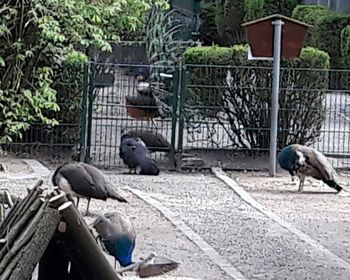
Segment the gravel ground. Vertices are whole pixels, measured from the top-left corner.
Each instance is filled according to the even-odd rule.
[[[148,177],[124,175],[117,175],[111,176],[116,183],[123,185],[128,185],[146,192],[152,193],[154,197],[176,214],[201,236],[225,258],[245,275],[249,279],[347,279],[350,272],[343,269],[333,260],[328,258],[314,248],[306,246],[302,240],[248,205],[216,178],[210,176],[194,175],[175,175],[163,173],[160,177]]]
[[[117,210],[127,215],[132,221],[138,234],[134,254],[134,260],[137,261],[142,257],[147,257],[151,252],[155,252],[159,255],[181,262],[179,268],[175,271],[169,273],[163,279],[177,279],[177,277],[185,277],[189,280],[194,279],[206,279],[210,280],[219,279],[227,280],[231,279],[194,244],[178,230],[156,210],[147,204],[142,200],[129,193],[124,192],[130,204],[120,204],[112,200],[107,200],[107,202],[92,200],[90,207],[91,212],[95,214],[99,214]],[[2,182],[0,179],[0,188],[9,188],[13,194],[18,196],[23,197],[27,194],[27,189],[35,185],[37,179],[31,180],[12,180],[8,182]],[[82,200],[79,209],[85,211],[86,201]],[[50,186],[50,178],[44,178],[45,185]],[[94,218],[88,216],[86,220],[88,224],[92,222]],[[114,264],[113,258],[108,256],[109,261]],[[137,279],[135,278],[126,278],[127,279]],[[157,280],[162,278],[153,278]]]
[[[350,263],[350,197],[340,197],[335,195],[335,191],[319,181],[313,180],[306,181],[303,194],[298,192],[298,187],[299,181],[291,182],[291,177],[286,173],[282,172],[275,178],[269,178],[266,173],[233,173],[231,174],[245,190],[249,192],[252,197],[285,220],[292,224],[300,230],[307,234],[333,252]],[[340,179],[344,188],[349,188],[347,185],[350,180],[349,174],[341,174]]]
[[[128,187],[141,191],[156,200],[168,209],[214,248],[222,258],[235,267],[248,279],[349,279],[350,270],[342,267],[334,260],[313,247],[308,246],[301,239],[246,203],[221,181],[211,175],[191,174],[175,174],[162,172],[160,176],[155,177],[149,176],[130,175],[108,172],[110,179],[123,190],[130,203],[125,205],[110,201],[104,202],[93,200],[90,208],[93,213],[101,213],[118,210],[130,217],[134,224],[138,233],[134,260],[147,256],[153,252],[181,262],[180,268],[169,275],[176,277],[191,277],[199,279],[232,279],[213,262],[213,258],[207,256],[156,210],[138,198],[126,191]],[[348,220],[350,209],[350,198],[336,197],[331,189],[313,183],[313,187],[305,187],[305,194],[296,194],[297,186],[290,184],[290,180],[286,174],[277,178],[270,179],[263,173],[232,173],[231,175],[258,201],[344,259],[349,261],[349,250],[348,246],[350,226]],[[0,188],[7,187],[16,195],[25,196],[27,188],[35,184],[36,180],[13,180],[6,182],[0,181]],[[85,210],[86,205],[84,200],[80,208]],[[90,223],[93,219],[89,217],[86,222]],[[45,183],[49,184],[48,176]],[[344,182],[348,177],[342,177]]]

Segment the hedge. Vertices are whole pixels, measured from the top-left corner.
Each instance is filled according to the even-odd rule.
[[[341,31],[348,25],[350,25],[350,16],[348,15],[336,13],[331,14],[323,17],[318,21],[317,26],[315,32],[315,39],[317,44],[317,48],[326,51],[330,55],[331,59],[331,68],[344,68],[342,61],[341,48],[340,50],[341,40]]]
[[[269,130],[270,122],[269,113],[272,77],[271,72],[272,63],[268,61],[247,61],[247,46],[236,45],[230,48],[208,47],[200,47],[190,48],[184,53],[183,60],[186,65],[187,72],[186,76],[187,89],[185,97],[185,106],[187,114],[187,127],[197,119],[213,119],[222,126],[229,135],[231,140],[236,146],[254,150],[259,149],[268,149],[269,143]],[[328,71],[330,60],[328,54],[320,50],[309,47],[303,49],[299,59],[282,60],[279,126],[279,146],[282,147],[290,143],[301,143],[305,144],[312,143],[319,136],[322,125],[325,119],[324,92],[328,84]]]
[[[344,68],[343,60],[340,47],[341,44],[340,39],[342,30],[348,25],[350,25],[350,16],[345,14],[334,12],[323,6],[313,5],[300,5],[295,8],[291,16],[296,19],[307,23],[313,25],[313,27],[309,29],[305,44],[308,46],[316,47],[327,52],[331,58],[331,68]]]
[[[298,5],[303,3],[303,0],[281,0],[277,1],[273,0],[245,0],[245,20],[247,21],[274,14],[281,14],[287,16],[291,16],[294,8]]]
[[[342,29],[341,34],[341,48],[342,64],[348,68],[349,68],[350,64],[350,25],[349,25]]]
[[[299,5],[293,10],[292,14],[292,18],[294,18],[300,21],[304,22],[308,24],[313,25],[313,27],[309,29],[307,35],[305,43],[307,45],[316,47],[317,43],[315,37],[315,31],[318,23],[317,22],[324,16],[328,15],[332,13],[327,7],[320,5]]]

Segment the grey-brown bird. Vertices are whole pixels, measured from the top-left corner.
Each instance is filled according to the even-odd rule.
[[[143,129],[135,129],[129,131],[122,135],[122,140],[128,137],[137,137],[143,140],[143,141],[149,150],[150,152],[154,152],[158,151],[159,152],[163,151],[165,152],[169,152],[171,146],[169,142],[167,141],[163,135],[155,131]]]
[[[316,179],[321,180],[330,187],[335,189],[339,194],[343,189],[339,184],[337,180],[337,174],[335,170],[327,159],[323,154],[316,150],[310,147],[305,146],[298,144],[293,144],[286,147],[279,153],[278,157],[278,161],[281,167],[289,172],[293,178],[296,174],[300,180],[299,189],[300,192],[303,191],[305,177],[310,176]]]
[[[123,196],[119,194],[113,185],[101,171],[95,167],[89,164],[80,162],[71,162],[62,165],[56,169],[53,175],[52,180],[53,185],[58,187],[65,192],[73,196],[77,197],[77,208],[79,203],[79,198],[88,198],[86,213],[85,213],[87,216],[91,198],[102,200],[106,200],[108,198],[114,199],[120,202],[128,202]]]

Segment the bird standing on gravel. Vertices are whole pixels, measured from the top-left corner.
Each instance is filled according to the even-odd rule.
[[[125,267],[132,264],[132,255],[135,245],[136,233],[134,227],[128,218],[122,214],[117,212],[103,214],[105,216],[100,216],[94,221],[93,226],[98,234],[98,238],[103,248],[106,252],[114,257],[116,261],[118,261],[121,267]]]
[[[129,174],[133,169],[135,174],[138,168],[141,175],[159,175],[159,169],[155,161],[149,157],[149,153],[148,149],[145,144],[140,138],[136,137],[127,137],[126,138],[124,134],[121,139],[119,150],[119,154],[123,161],[130,169]]]
[[[84,197],[88,199],[86,214],[87,216],[91,198],[105,200],[108,198],[114,199],[120,202],[127,202],[127,200],[117,192],[111,183],[101,171],[92,165],[80,162],[70,162],[62,165],[56,169],[53,175],[52,180],[53,185],[58,187],[65,192],[73,196],[77,196],[77,208],[79,203],[79,198]]]
[[[297,144],[293,144],[286,147],[279,153],[278,157],[278,161],[281,167],[289,172],[292,177],[292,181],[296,174],[300,180],[299,189],[301,193],[303,190],[304,182],[306,176],[310,176],[316,179],[321,180],[330,187],[336,189],[340,195],[345,195],[345,191],[343,189],[336,180],[337,174],[336,172],[325,156],[321,153],[313,148]]]
[[[155,131],[150,130],[138,129],[133,129],[135,130],[131,130],[126,133],[122,135],[122,139],[125,138],[123,139],[130,137],[130,138],[135,137],[139,137],[145,144],[149,150],[151,152],[160,151],[169,152],[171,146],[169,142],[165,139],[163,135]]]

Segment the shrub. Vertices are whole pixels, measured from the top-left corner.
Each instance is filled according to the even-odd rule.
[[[188,128],[197,119],[213,120],[221,125],[230,137],[231,141],[238,147],[252,149],[267,149],[269,145],[270,109],[270,97],[272,77],[271,72],[271,62],[265,61],[247,61],[247,47],[240,45],[236,45],[231,48],[208,47],[202,48],[198,47],[188,49],[184,55],[184,61],[187,65],[187,90],[185,98],[185,104]],[[309,47],[302,50],[300,58],[282,61],[281,81],[279,124],[279,147],[292,143],[311,143],[318,138],[325,116],[325,110],[323,102],[325,97],[324,91],[328,84],[328,72],[324,70],[329,68],[329,56],[325,52]]]
[[[292,14],[292,18],[293,18],[314,26],[311,28],[309,28],[306,39],[305,44],[310,46],[317,47],[317,44],[315,36],[315,31],[318,23],[317,22],[324,16],[331,14],[331,12],[327,7],[320,5],[299,5],[293,10]]]
[[[348,68],[349,65],[350,67],[350,25],[349,25],[342,29],[341,34],[341,50],[342,64]]]
[[[341,41],[340,43],[341,32],[343,28],[350,24],[350,16],[348,15],[336,13],[332,13],[332,14],[322,17],[317,23],[315,31],[315,39],[317,47],[318,48],[325,51],[330,54],[331,60],[331,68],[343,68],[341,51],[340,49]]]
[[[272,0],[245,0],[245,20],[248,21],[267,16],[274,14],[281,14],[287,16],[291,16],[293,9],[298,5],[303,3],[303,0],[282,0],[278,1]]]
[[[201,8],[200,17],[202,21],[200,29],[200,39],[206,45],[218,44],[222,46],[228,46],[236,43],[240,43],[244,41],[244,34],[241,25],[244,15],[244,2],[241,0],[201,0]]]

